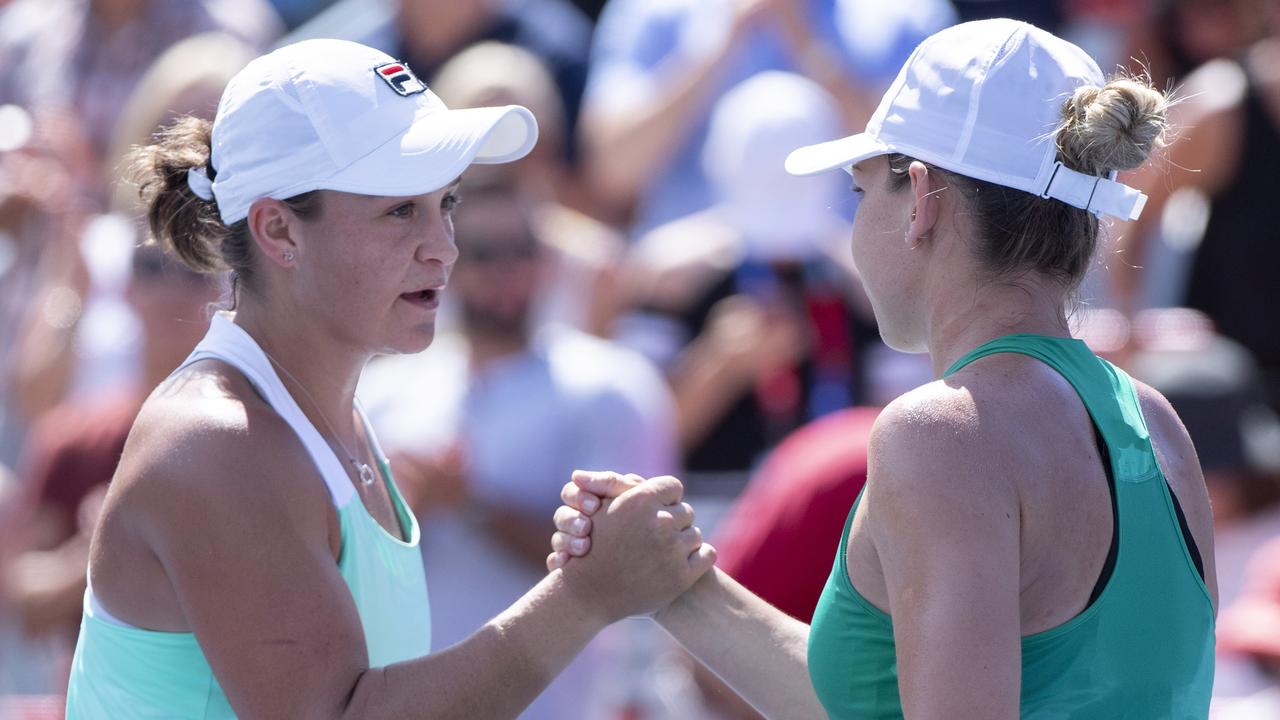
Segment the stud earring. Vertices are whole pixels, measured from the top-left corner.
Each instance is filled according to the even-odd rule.
[[[285,262],[290,263],[294,261],[294,255],[292,251],[285,251],[282,256]]]

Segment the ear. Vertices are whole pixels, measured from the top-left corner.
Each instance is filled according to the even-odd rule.
[[[251,204],[247,220],[250,232],[259,249],[267,261],[286,268],[294,266],[299,253],[296,230],[299,220],[282,201],[271,198],[262,198]]]
[[[908,247],[915,248],[927,239],[937,223],[941,201],[939,193],[943,188],[936,173],[930,173],[928,167],[920,161],[913,161],[908,169],[913,197],[911,216],[905,238]]]

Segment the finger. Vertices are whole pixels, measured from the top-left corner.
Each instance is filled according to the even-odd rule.
[[[586,555],[590,549],[590,537],[576,537],[561,532],[557,532],[553,534],[551,543],[553,551],[566,553],[571,556],[578,557]]]
[[[702,544],[702,534],[700,528],[695,526],[687,528],[679,532],[677,536],[680,547],[691,553],[697,550]]]
[[[682,501],[684,488],[680,480],[672,476],[659,476],[649,480],[641,487],[641,491],[651,493],[664,505],[676,505]]]
[[[593,514],[601,505],[601,497],[583,489],[571,481],[562,488],[561,497],[563,503],[588,515]]]
[[[591,519],[574,508],[562,505],[555,511],[554,520],[557,530],[570,535],[582,537],[589,536],[591,532]]]
[[[639,476],[623,476],[611,471],[593,471],[575,470],[572,476],[573,482],[586,491],[601,498],[617,497],[632,488],[640,484],[635,478]]]
[[[563,567],[569,562],[569,557],[567,554],[559,552],[553,552],[548,555],[546,559],[546,566],[549,572]]]
[[[691,527],[695,521],[695,514],[693,509],[687,502],[682,502],[677,505],[667,506],[658,512],[660,517],[664,515],[669,516],[674,528],[678,530],[682,530]]]
[[[699,577],[714,567],[717,557],[716,549],[710,544],[703,543],[694,551],[689,555],[689,568],[695,577]]]

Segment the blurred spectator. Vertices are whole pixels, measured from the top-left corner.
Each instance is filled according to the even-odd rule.
[[[138,241],[136,189],[127,182],[117,182],[124,154],[132,145],[149,142],[154,132],[182,112],[211,118],[223,85],[254,55],[252,48],[224,33],[208,33],[182,40],[163,53],[144,75],[119,110],[119,121],[111,133],[107,165],[113,172],[93,179],[96,186],[111,187],[114,214],[96,215],[78,204],[68,190],[66,152],[51,144],[66,136],[40,132],[21,150],[5,155],[0,170],[13,169],[12,184],[4,182],[0,171],[0,244],[13,243],[16,260],[9,272],[0,273],[0,292],[14,303],[4,305],[4,328],[13,350],[0,352],[0,369],[10,381],[7,427],[35,422],[43,412],[67,399],[82,399],[107,387],[139,380],[139,328],[122,295],[128,277],[130,253]]]
[[[1242,659],[1251,664],[1259,679],[1258,689],[1243,697],[1228,699],[1215,699],[1210,715],[1211,720],[1271,720],[1280,716],[1280,534],[1258,549],[1250,561],[1244,594],[1236,601],[1225,607],[1217,621],[1218,653]]]
[[[567,139],[564,108],[546,66],[532,53],[515,46],[486,41],[463,51],[441,69],[430,85],[450,108],[514,105],[529,107],[539,122],[539,142],[529,156],[511,167],[525,196],[536,202],[531,219],[547,251],[548,278],[537,298],[536,323],[560,322],[599,336],[610,335],[617,304],[617,275],[624,250],[624,239],[610,228],[573,208],[584,206],[583,191],[562,152]]]
[[[279,15],[287,28],[294,29],[313,17],[318,13],[333,4],[334,0],[269,0]]]
[[[89,213],[77,190],[93,175],[84,164],[77,124],[64,114],[34,115],[15,105],[0,106],[0,244],[0,300],[0,434],[0,460],[13,463],[28,421],[61,399],[73,367],[67,348],[82,309],[82,300],[91,280],[78,243]]]
[[[128,169],[123,166],[126,156],[134,147],[151,143],[157,130],[186,115],[212,119],[225,86],[235,74],[257,55],[255,48],[224,32],[209,32],[192,36],[176,43],[158,57],[140,78],[120,111],[107,146],[105,181],[111,189],[110,210],[129,217],[138,217],[142,211],[137,187],[124,176]]]
[[[264,48],[281,30],[278,18],[265,0],[16,0],[0,12],[0,103],[16,103],[31,109],[55,108],[77,117],[87,137],[97,167],[106,152],[117,114],[142,74],[163,51],[177,41],[197,33],[216,30],[228,32],[258,48]]]
[[[314,37],[331,37],[351,40],[375,47],[410,64],[419,78],[433,77],[453,56],[475,43],[491,40],[518,46],[538,57],[550,71],[560,94],[568,137],[576,138],[577,116],[585,83],[592,30],[591,20],[567,0],[353,0],[338,0],[333,6],[286,38],[286,43]],[[572,155],[573,142],[561,148]]]
[[[1071,0],[952,0],[960,22],[997,18],[1011,18],[1025,21],[1055,34],[1060,31],[1064,19],[1063,4],[1082,4]]]
[[[873,325],[859,314],[860,295],[849,260],[849,223],[831,209],[850,194],[846,181],[832,176],[792,177],[783,170],[783,159],[793,147],[838,136],[838,108],[818,85],[798,75],[769,71],[750,79],[724,96],[713,111],[703,162],[718,202],[706,211],[666,224],[638,240],[627,275],[628,295],[636,309],[619,321],[619,338],[645,353],[667,371],[676,396],[685,466],[691,472],[745,472],[761,453],[805,421],[860,401],[861,347],[879,340]]]
[[[1280,179],[1272,169],[1280,166],[1280,77],[1272,69],[1280,65],[1280,33],[1252,46],[1240,61],[1219,58],[1202,66],[1188,77],[1181,93],[1185,100],[1173,107],[1170,116],[1179,136],[1168,150],[1168,163],[1149,163],[1132,182],[1151,196],[1141,220],[1122,232],[1124,252],[1113,276],[1119,307],[1129,313],[1141,306],[1147,284],[1172,284],[1174,303],[1204,310],[1220,332],[1250,350],[1262,370],[1266,395],[1273,408],[1280,408],[1280,322],[1273,308],[1280,307],[1280,242],[1276,242],[1280,218]],[[1190,263],[1184,283],[1176,271],[1155,276],[1133,269],[1147,266],[1164,244],[1186,248]]]
[[[547,249],[535,233],[530,206],[504,169],[476,168],[467,174],[455,220],[460,255],[443,302],[459,304],[459,334],[440,337],[421,355],[379,359],[365,374],[359,393],[372,418],[406,500],[424,517],[422,542],[431,597],[432,639],[440,648],[465,638],[544,576],[550,514],[559,503],[559,491],[575,468],[611,468],[650,476],[675,470],[670,401],[661,378],[643,359],[606,341],[563,327],[537,327],[531,319],[537,296],[545,290]],[[522,717],[566,720],[583,716],[592,665],[590,650],[549,687]],[[483,589],[465,579],[484,576]]]
[[[710,206],[714,200],[700,162],[711,109],[724,92],[763,70],[788,70],[807,75],[838,99],[844,115],[840,133],[864,125],[880,95],[918,42],[955,19],[947,0],[729,0],[610,0],[600,18],[583,112],[584,161],[591,183],[616,216],[631,210],[637,234]]]
[[[1147,0],[1147,18],[1131,27],[1131,54],[1148,68],[1158,84],[1171,84],[1182,81],[1195,69],[1212,60],[1223,58],[1237,58],[1252,44],[1264,38],[1270,30],[1269,12],[1273,12],[1274,0]]]

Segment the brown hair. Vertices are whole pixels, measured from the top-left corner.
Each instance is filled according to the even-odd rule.
[[[223,223],[215,200],[205,200],[196,195],[187,182],[188,170],[203,166],[211,180],[217,175],[210,163],[212,124],[209,120],[188,116],[179,119],[159,132],[152,144],[134,149],[130,157],[130,173],[138,188],[150,230],[150,239],[178,258],[191,269],[205,274],[231,271],[235,282],[252,288],[254,280],[254,245],[245,219],[228,226]],[[313,218],[322,212],[321,194],[316,190],[283,200],[298,217]]]
[[[958,190],[974,216],[977,243],[973,250],[979,262],[996,279],[1013,279],[1030,270],[1056,278],[1073,290],[1085,276],[1097,246],[1099,219],[1090,212],[1053,199],[946,171],[926,163],[931,172],[939,173],[947,185]],[[1064,166],[1090,175],[1103,176],[1114,170],[1128,170],[1140,166],[1154,150],[1166,146],[1168,98],[1143,78],[1115,77],[1102,87],[1082,86],[1062,105],[1062,121],[1056,132],[1057,158]],[[890,154],[889,190],[898,191],[909,185],[908,168],[915,159],[900,154]]]

